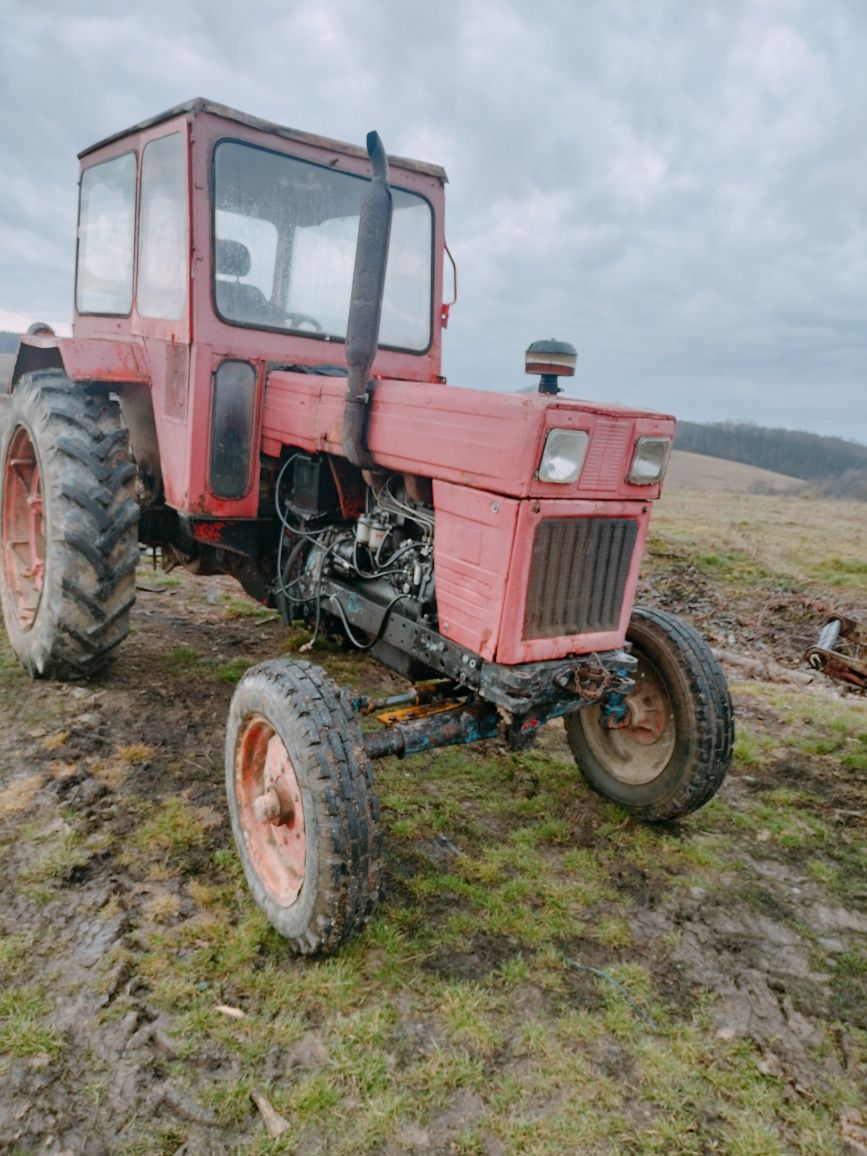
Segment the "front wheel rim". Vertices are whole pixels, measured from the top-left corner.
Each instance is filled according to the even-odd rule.
[[[582,714],[584,736],[591,753],[611,778],[624,785],[638,787],[651,783],[665,771],[675,751],[677,732],[672,702],[664,679],[655,665],[644,655],[636,652],[638,666],[634,674],[635,688],[627,700],[630,712],[630,722],[627,727],[611,730],[602,725],[600,707],[589,707]]]
[[[27,429],[20,425],[12,436],[3,467],[2,536],[4,579],[12,609],[21,629],[28,630],[33,624],[41,602],[45,573],[45,544],[44,511],[41,471],[34,443]]]
[[[238,816],[249,863],[269,899],[281,907],[290,907],[297,901],[306,877],[307,842],[303,801],[299,781],[286,747],[273,725],[261,715],[248,718],[236,746],[234,782]]]

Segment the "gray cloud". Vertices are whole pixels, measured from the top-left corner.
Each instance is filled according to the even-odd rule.
[[[703,419],[743,418],[867,439],[867,331],[864,324],[867,247],[867,140],[862,130],[867,84],[863,63],[867,10],[855,0],[818,7],[809,0],[719,0],[693,6],[680,0],[518,4],[518,0],[444,0],[436,7],[356,0],[253,4],[243,16],[224,0],[153,1],[124,12],[101,0],[11,6],[0,51],[0,125],[5,171],[0,193],[0,312],[70,320],[78,150],[107,134],[193,95],[203,95],[283,123],[358,142],[375,125],[392,151],[442,163],[450,173],[447,232],[460,268],[461,298],[445,340],[446,371],[456,384],[509,389],[522,386],[522,352],[528,341],[553,334],[574,341],[581,355],[573,392]]]

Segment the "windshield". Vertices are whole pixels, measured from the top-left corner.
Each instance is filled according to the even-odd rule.
[[[345,339],[346,334],[360,207],[369,183],[364,179],[239,142],[222,141],[215,148],[215,293],[216,308],[223,318],[234,323]],[[379,344],[423,353],[431,341],[432,255],[432,214],[430,204],[421,196],[392,188],[394,207]]]

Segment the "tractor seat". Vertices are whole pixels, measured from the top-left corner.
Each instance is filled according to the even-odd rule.
[[[217,308],[220,314],[230,320],[246,323],[274,325],[275,310],[264,294],[257,286],[240,282],[240,278],[248,275],[251,267],[251,256],[248,248],[240,242],[229,240],[217,239],[216,244],[216,276],[215,287]],[[235,280],[219,279],[223,277]]]

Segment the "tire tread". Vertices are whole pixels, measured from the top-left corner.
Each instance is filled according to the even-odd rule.
[[[657,799],[632,803],[621,797],[616,799],[639,818],[652,822],[669,821],[693,812],[708,802],[720,788],[730,765],[735,731],[732,701],[725,677],[709,646],[697,631],[683,619],[662,610],[635,607],[630,628],[637,625],[639,633],[654,634],[676,652],[677,664],[684,678],[694,713],[694,755],[690,766],[672,789]],[[588,755],[583,746],[581,731],[586,723],[578,712],[567,719],[567,738],[580,767]],[[614,797],[592,776],[586,765],[582,768],[589,786],[606,797]]]
[[[50,510],[51,536],[46,542],[47,563],[60,575],[55,588],[45,590],[33,624],[28,630],[15,629],[14,610],[3,605],[9,634],[21,662],[32,676],[75,679],[93,676],[111,661],[129,629],[129,616],[135,597],[134,573],[138,562],[137,522],[140,514],[134,491],[135,466],[130,457],[128,439],[118,404],[103,389],[72,382],[61,369],[39,370],[22,378],[13,394],[8,431],[24,423],[37,449],[42,469],[43,502]],[[44,604],[50,594],[52,604]]]
[[[308,662],[276,659],[260,664],[246,673],[233,698],[227,737],[226,772],[230,811],[237,844],[253,893],[277,930],[302,954],[333,952],[368,921],[378,898],[380,886],[380,833],[371,764],[365,752],[360,726],[346,696],[319,667]],[[234,798],[234,741],[248,709],[244,704],[257,699],[283,702],[297,738],[291,755],[297,773],[308,781],[316,810],[320,846],[318,886],[312,903],[297,927],[299,902],[293,905],[287,918],[266,898],[247,859]]]

